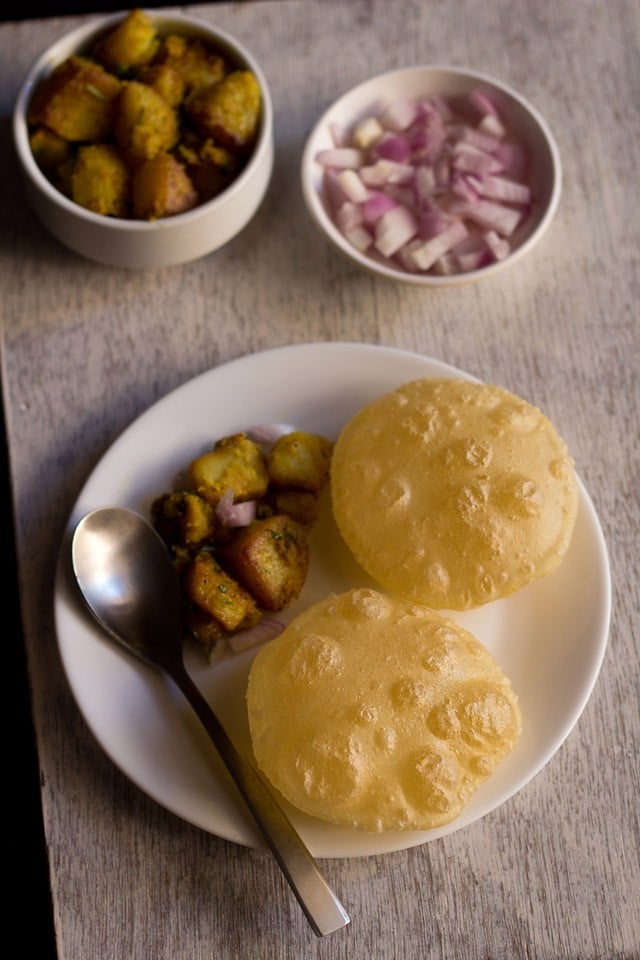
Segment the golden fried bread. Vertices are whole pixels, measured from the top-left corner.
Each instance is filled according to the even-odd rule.
[[[568,550],[577,514],[578,492],[572,459],[552,423],[535,407],[500,387],[462,380],[429,378],[413,381],[363,407],[345,426],[335,446],[331,467],[332,507],[338,528],[360,565],[378,584],[400,595],[439,609],[461,610],[511,595],[530,582],[555,570]]]
[[[254,752],[259,767],[286,799],[309,815],[365,831],[429,829],[448,823],[459,815],[480,783],[486,779],[515,744],[520,734],[522,716],[510,683],[488,651],[473,635],[431,609],[363,587],[324,599],[297,616],[281,635],[261,649],[251,667],[247,696],[248,717]]]

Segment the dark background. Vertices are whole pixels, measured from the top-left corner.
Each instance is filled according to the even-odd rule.
[[[56,0],[52,3],[38,2],[31,0],[26,0],[22,3],[18,0],[14,4],[4,3],[5,8],[0,15],[0,21],[12,21],[59,16],[106,13],[121,10],[125,11],[138,6],[142,7],[157,8],[168,6],[180,6],[176,1],[170,3],[166,0],[155,0],[155,2],[132,4],[107,0],[97,0],[93,3],[83,2],[79,0]]]
[[[31,711],[31,693],[27,676],[20,610],[8,454],[6,442],[6,427],[3,411],[0,426],[0,479],[3,508],[1,529],[4,611],[9,659],[5,669],[5,688],[9,693],[7,752],[4,795],[9,807],[5,814],[4,827],[8,834],[9,861],[4,876],[9,888],[9,902],[6,917],[11,922],[19,919],[19,931],[14,930],[20,955],[46,960],[57,960],[46,848],[40,802],[39,769]],[[136,4],[98,0],[93,3],[57,0],[51,4],[28,2],[7,3],[0,16],[0,22],[102,13],[132,9]],[[149,7],[176,6],[166,0],[155,0]]]

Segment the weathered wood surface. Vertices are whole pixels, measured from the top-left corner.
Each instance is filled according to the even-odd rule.
[[[431,0],[268,1],[193,7],[248,43],[264,64],[276,107],[276,166],[268,196],[252,224],[227,248],[199,262],[156,272],[129,274],[82,262],[41,232],[17,185],[8,121],[19,80],[41,48],[76,21],[55,19],[0,25],[0,104],[2,108],[2,377],[11,462],[21,593],[60,960],[208,960],[319,957],[391,960],[636,960],[640,957],[638,792],[639,462],[639,265],[637,176],[640,8],[636,0]],[[56,648],[51,609],[53,572],[59,541],[71,505],[89,472],[116,436],[133,418],[167,391],[220,362],[274,345],[318,340],[366,341],[417,350],[514,390],[544,408],[565,437],[604,526],[613,576],[613,618],[605,664],[583,715],[558,753],[527,787],[481,822],[436,842],[393,855],[325,862],[327,874],[354,919],[349,929],[324,941],[315,940],[270,857],[210,836],[178,820],[144,796],[119,773],[92,739],[68,691]],[[490,72],[523,91],[547,118],[558,140],[566,176],[560,210],[547,236],[526,260],[485,283],[429,292],[379,281],[352,268],[318,236],[304,209],[297,175],[303,140],[316,116],[337,94],[374,72],[419,62],[449,62]]]

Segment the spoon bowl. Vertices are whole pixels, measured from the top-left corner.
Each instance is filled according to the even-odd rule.
[[[229,772],[317,936],[323,936],[345,926],[350,921],[347,913],[321,874],[315,861],[273,794],[268,784],[250,760],[237,749],[184,666],[180,622],[180,600],[178,582],[165,544],[152,526],[139,514],[126,508],[104,507],[91,512],[81,519],[73,533],[71,548],[73,570],[83,598],[94,617],[108,635],[131,653],[164,671],[178,686],[196,713]]]

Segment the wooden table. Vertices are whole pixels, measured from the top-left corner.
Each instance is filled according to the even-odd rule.
[[[276,164],[271,186],[260,211],[241,236],[213,256],[180,267],[134,274],[100,267],[72,255],[41,231],[17,183],[8,122],[20,78],[43,47],[76,22],[71,17],[0,25],[0,95],[2,107],[2,383],[8,438],[23,621],[59,960],[205,960],[316,957],[457,960],[636,960],[640,955],[638,790],[639,476],[640,263],[637,180],[640,9],[636,0],[486,0],[305,2],[301,0],[267,0],[192,8],[248,43],[262,62],[272,90],[276,117]],[[73,701],[59,658],[52,616],[52,583],[58,548],[71,506],[89,473],[122,429],[157,399],[195,375],[230,359],[278,345],[331,340],[391,345],[429,355],[513,390],[543,408],[564,435],[599,515],[611,557],[613,609],[609,643],[600,676],[579,722],[551,761],[522,791],[475,824],[440,840],[389,855],[323,861],[323,868],[353,918],[350,927],[321,941],[314,937],[269,855],[214,837],[176,818],[133,786],[98,747]],[[417,62],[449,62],[492,73],[524,92],[546,117],[558,140],[566,175],[560,211],[542,243],[522,262],[482,283],[429,292],[376,280],[347,264],[316,232],[303,205],[297,174],[303,141],[315,118],[336,95],[373,73]]]

